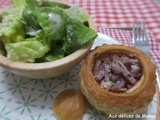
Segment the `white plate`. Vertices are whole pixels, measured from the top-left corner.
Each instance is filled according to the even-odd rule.
[[[59,93],[63,90],[69,88],[74,88],[79,89],[79,77],[78,72],[79,74],[80,65],[78,65],[72,70],[67,73],[53,78],[47,79],[31,79],[22,77],[12,74],[0,67],[0,120],[57,120],[54,116],[52,108],[52,104],[54,99],[57,95]],[[83,117],[83,120],[109,120],[108,117],[97,112],[94,108],[90,107],[89,107]],[[99,35],[96,39],[92,48],[93,49],[97,46],[104,44],[102,43],[115,44],[122,44],[114,39],[102,34],[99,34]],[[150,115],[155,120],[157,107],[157,96],[156,94],[152,102],[149,106],[148,109],[144,115]],[[148,118],[148,120],[153,120],[150,118]]]
[[[101,45],[106,43],[109,44],[121,44],[119,41],[115,40],[112,38],[103,34],[99,33],[98,32],[98,36],[95,40],[91,49],[92,50],[97,46],[101,46]]]

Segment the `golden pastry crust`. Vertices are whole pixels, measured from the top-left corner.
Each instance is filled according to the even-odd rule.
[[[81,120],[84,112],[86,111],[87,107],[87,102],[85,98],[81,92],[74,89],[69,89],[62,91],[55,99],[53,104],[53,108],[55,116],[56,116],[57,120]]]
[[[116,44],[110,45],[104,44],[104,45],[97,47],[92,51],[88,54],[86,58],[82,64],[80,72],[81,82],[81,90],[88,100],[96,109],[105,113],[106,114],[119,114],[123,113],[128,114],[135,114],[143,112],[147,107],[148,105],[152,100],[156,90],[155,84],[156,82],[156,76],[155,71],[156,67],[151,61],[150,57],[145,55],[142,51],[135,48],[122,45],[114,45]],[[119,93],[109,92],[102,88],[96,81],[92,72],[93,65],[95,58],[105,53],[123,53],[127,54],[131,53],[135,55],[135,56],[139,61],[142,67],[142,76],[139,82],[136,83],[136,85],[124,93]]]

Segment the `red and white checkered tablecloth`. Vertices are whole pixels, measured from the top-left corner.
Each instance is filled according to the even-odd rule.
[[[93,18],[97,26],[110,27],[128,27],[132,25],[133,20],[138,19],[144,19],[148,30],[152,31],[157,40],[160,41],[160,5],[159,5],[153,0],[97,0],[67,0],[73,3],[77,4],[89,12],[89,13]]]
[[[132,25],[133,20],[138,19],[144,19],[146,23],[146,26],[148,30],[149,41],[151,48],[150,53],[160,71],[160,3],[159,5],[154,1],[156,0],[65,0],[67,1],[78,5],[87,11],[91,16],[96,24],[97,30],[97,31],[110,36],[118,40],[127,45],[128,45],[132,46],[131,41],[131,33],[132,32],[118,29],[109,29],[107,28],[116,27],[131,27]],[[11,5],[11,0],[0,0],[0,14],[7,6]]]

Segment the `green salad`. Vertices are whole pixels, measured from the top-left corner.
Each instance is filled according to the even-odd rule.
[[[45,0],[38,1],[34,0],[12,0],[13,4],[2,16],[0,27],[0,36],[5,48],[7,57],[13,60],[23,62],[28,62],[32,63],[35,62],[47,62],[59,59],[64,57],[72,53],[82,47],[91,42],[97,37],[97,32],[87,26],[88,14],[81,9],[76,5],[68,8],[61,4],[47,1]]]

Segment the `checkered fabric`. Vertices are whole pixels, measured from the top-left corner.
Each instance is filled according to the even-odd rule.
[[[0,9],[10,5],[11,4],[11,0],[0,0]]]
[[[97,0],[67,0],[70,2],[77,4],[84,9],[88,11],[88,12],[93,18],[97,26],[110,27],[127,27],[132,25],[133,20],[138,19],[144,19],[146,23],[147,29],[153,32],[154,36],[158,39],[156,40],[160,42],[160,5],[159,5],[153,0]]]
[[[67,1],[78,5],[89,13],[93,19],[96,24],[97,28],[97,31],[110,36],[123,43],[127,45],[132,46],[131,41],[131,32],[129,31],[114,29],[108,29],[106,28],[115,27],[131,27],[134,20],[141,19],[145,20],[147,29],[149,30],[148,35],[151,48],[150,54],[156,63],[160,71],[160,5],[159,5],[154,1],[156,0],[65,0]],[[0,0],[0,14],[4,9],[5,7],[10,5],[12,0]]]

